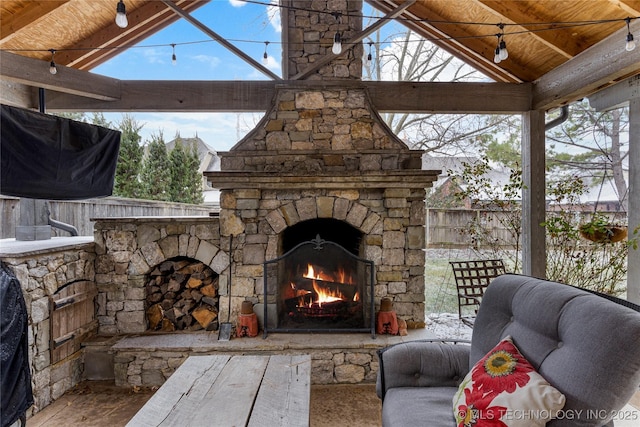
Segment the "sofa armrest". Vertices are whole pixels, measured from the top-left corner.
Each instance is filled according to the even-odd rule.
[[[383,400],[387,390],[396,387],[458,386],[469,370],[469,361],[470,345],[453,343],[440,340],[420,340],[401,343],[382,349],[378,351],[379,365],[376,388],[378,396]]]

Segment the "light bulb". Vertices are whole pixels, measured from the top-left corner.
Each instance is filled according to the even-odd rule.
[[[53,75],[57,74],[57,69],[56,65],[54,61],[51,61],[50,64],[49,72]]]
[[[372,61],[372,55],[370,52],[367,56],[366,61],[366,66],[370,66]]]
[[[334,37],[334,42],[332,48],[332,52],[337,55],[341,53],[342,51],[342,46],[341,37],[339,33],[336,33]]]
[[[503,40],[501,40],[499,46],[499,56],[501,61],[504,60],[506,60],[508,57],[508,53],[506,45],[506,42]]]
[[[177,58],[175,54],[176,53],[172,54],[172,65],[174,65],[174,67],[177,63]]]
[[[263,65],[268,65],[268,55],[266,51],[263,55],[263,57],[262,61]]]
[[[625,47],[626,51],[631,51],[635,49],[636,45],[633,35],[630,33],[629,32],[626,39],[626,43]]]
[[[500,50],[499,46],[495,48],[495,53],[493,61],[497,64],[501,62],[500,55]]]
[[[117,11],[115,21],[117,26],[121,28],[126,28],[128,25],[128,20],[126,14],[126,9],[125,5],[122,0],[120,0],[118,4],[117,5]]]

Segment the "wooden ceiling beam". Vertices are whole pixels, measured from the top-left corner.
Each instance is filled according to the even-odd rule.
[[[640,16],[640,6],[637,1],[631,0],[608,0],[613,4],[619,7],[628,14],[632,17],[636,17]]]
[[[70,0],[61,0],[57,1],[37,2],[27,2],[20,11],[10,15],[4,13],[1,18],[2,25],[0,27],[0,43],[7,42],[17,35],[18,31],[29,26],[36,26],[46,20],[48,15],[56,9]]]
[[[640,73],[640,49],[637,48],[630,52],[625,50],[625,41],[628,29],[625,27],[544,75],[534,82],[532,106],[535,110],[542,109],[546,110],[564,105],[575,101],[626,78]],[[632,33],[637,34],[640,30],[640,20],[634,20],[630,27]]]
[[[133,46],[168,25],[181,18],[161,2],[151,1],[144,3],[141,7],[127,12],[129,26],[123,30],[113,22],[95,33],[91,36],[80,41],[75,45],[73,50],[56,52],[56,62],[62,64],[82,70],[89,70],[121,53],[123,47]],[[186,11],[192,11],[206,4],[210,0],[176,0],[174,3]]]
[[[531,84],[489,83],[404,82],[352,81],[321,82],[305,80],[269,81],[136,81],[122,80],[121,84],[121,96],[119,100],[105,102],[99,100],[61,93],[54,94],[49,92],[47,99],[47,110],[62,111],[99,111],[122,112],[128,111],[159,112],[255,112],[266,111],[271,108],[277,88],[299,88],[305,90],[321,90],[333,87],[343,89],[352,87],[366,89],[376,110],[381,112],[434,113],[517,113],[530,110],[531,100]]]
[[[487,10],[503,19],[505,24],[508,24],[509,32],[520,31],[528,32],[529,35],[566,58],[569,59],[579,53],[574,39],[570,39],[559,35],[559,31],[540,31],[540,26],[524,25],[519,25],[518,22],[530,22],[536,17],[530,17],[520,6],[523,4],[516,2],[509,2],[508,6],[503,2],[492,0],[475,0]],[[542,22],[548,22],[548,18],[544,17]]]
[[[120,98],[120,81],[115,79],[78,70],[57,64],[57,74],[53,75],[49,72],[49,62],[26,57],[0,50],[0,75],[2,79],[35,87],[50,89],[89,98],[105,101],[114,101]]]

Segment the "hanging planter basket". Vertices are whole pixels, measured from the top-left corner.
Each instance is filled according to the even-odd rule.
[[[582,237],[588,240],[599,243],[613,243],[622,241],[626,239],[628,234],[628,226],[610,225],[595,225],[592,223],[588,223],[580,226],[580,233]]]

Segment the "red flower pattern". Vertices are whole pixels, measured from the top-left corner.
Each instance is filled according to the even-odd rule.
[[[508,340],[504,340],[484,357],[480,362],[476,364],[472,372],[472,378],[475,388],[477,384],[481,384],[483,392],[492,397],[496,396],[504,391],[508,393],[513,393],[517,387],[523,387],[529,382],[530,378],[529,373],[535,371],[534,367],[524,358],[512,342]]]
[[[466,402],[473,402],[470,404],[463,404],[459,406],[457,411],[458,427],[507,427],[507,425],[500,420],[507,410],[507,407],[497,406],[489,406],[495,396],[485,394],[479,389],[474,387],[473,389],[464,389]]]

